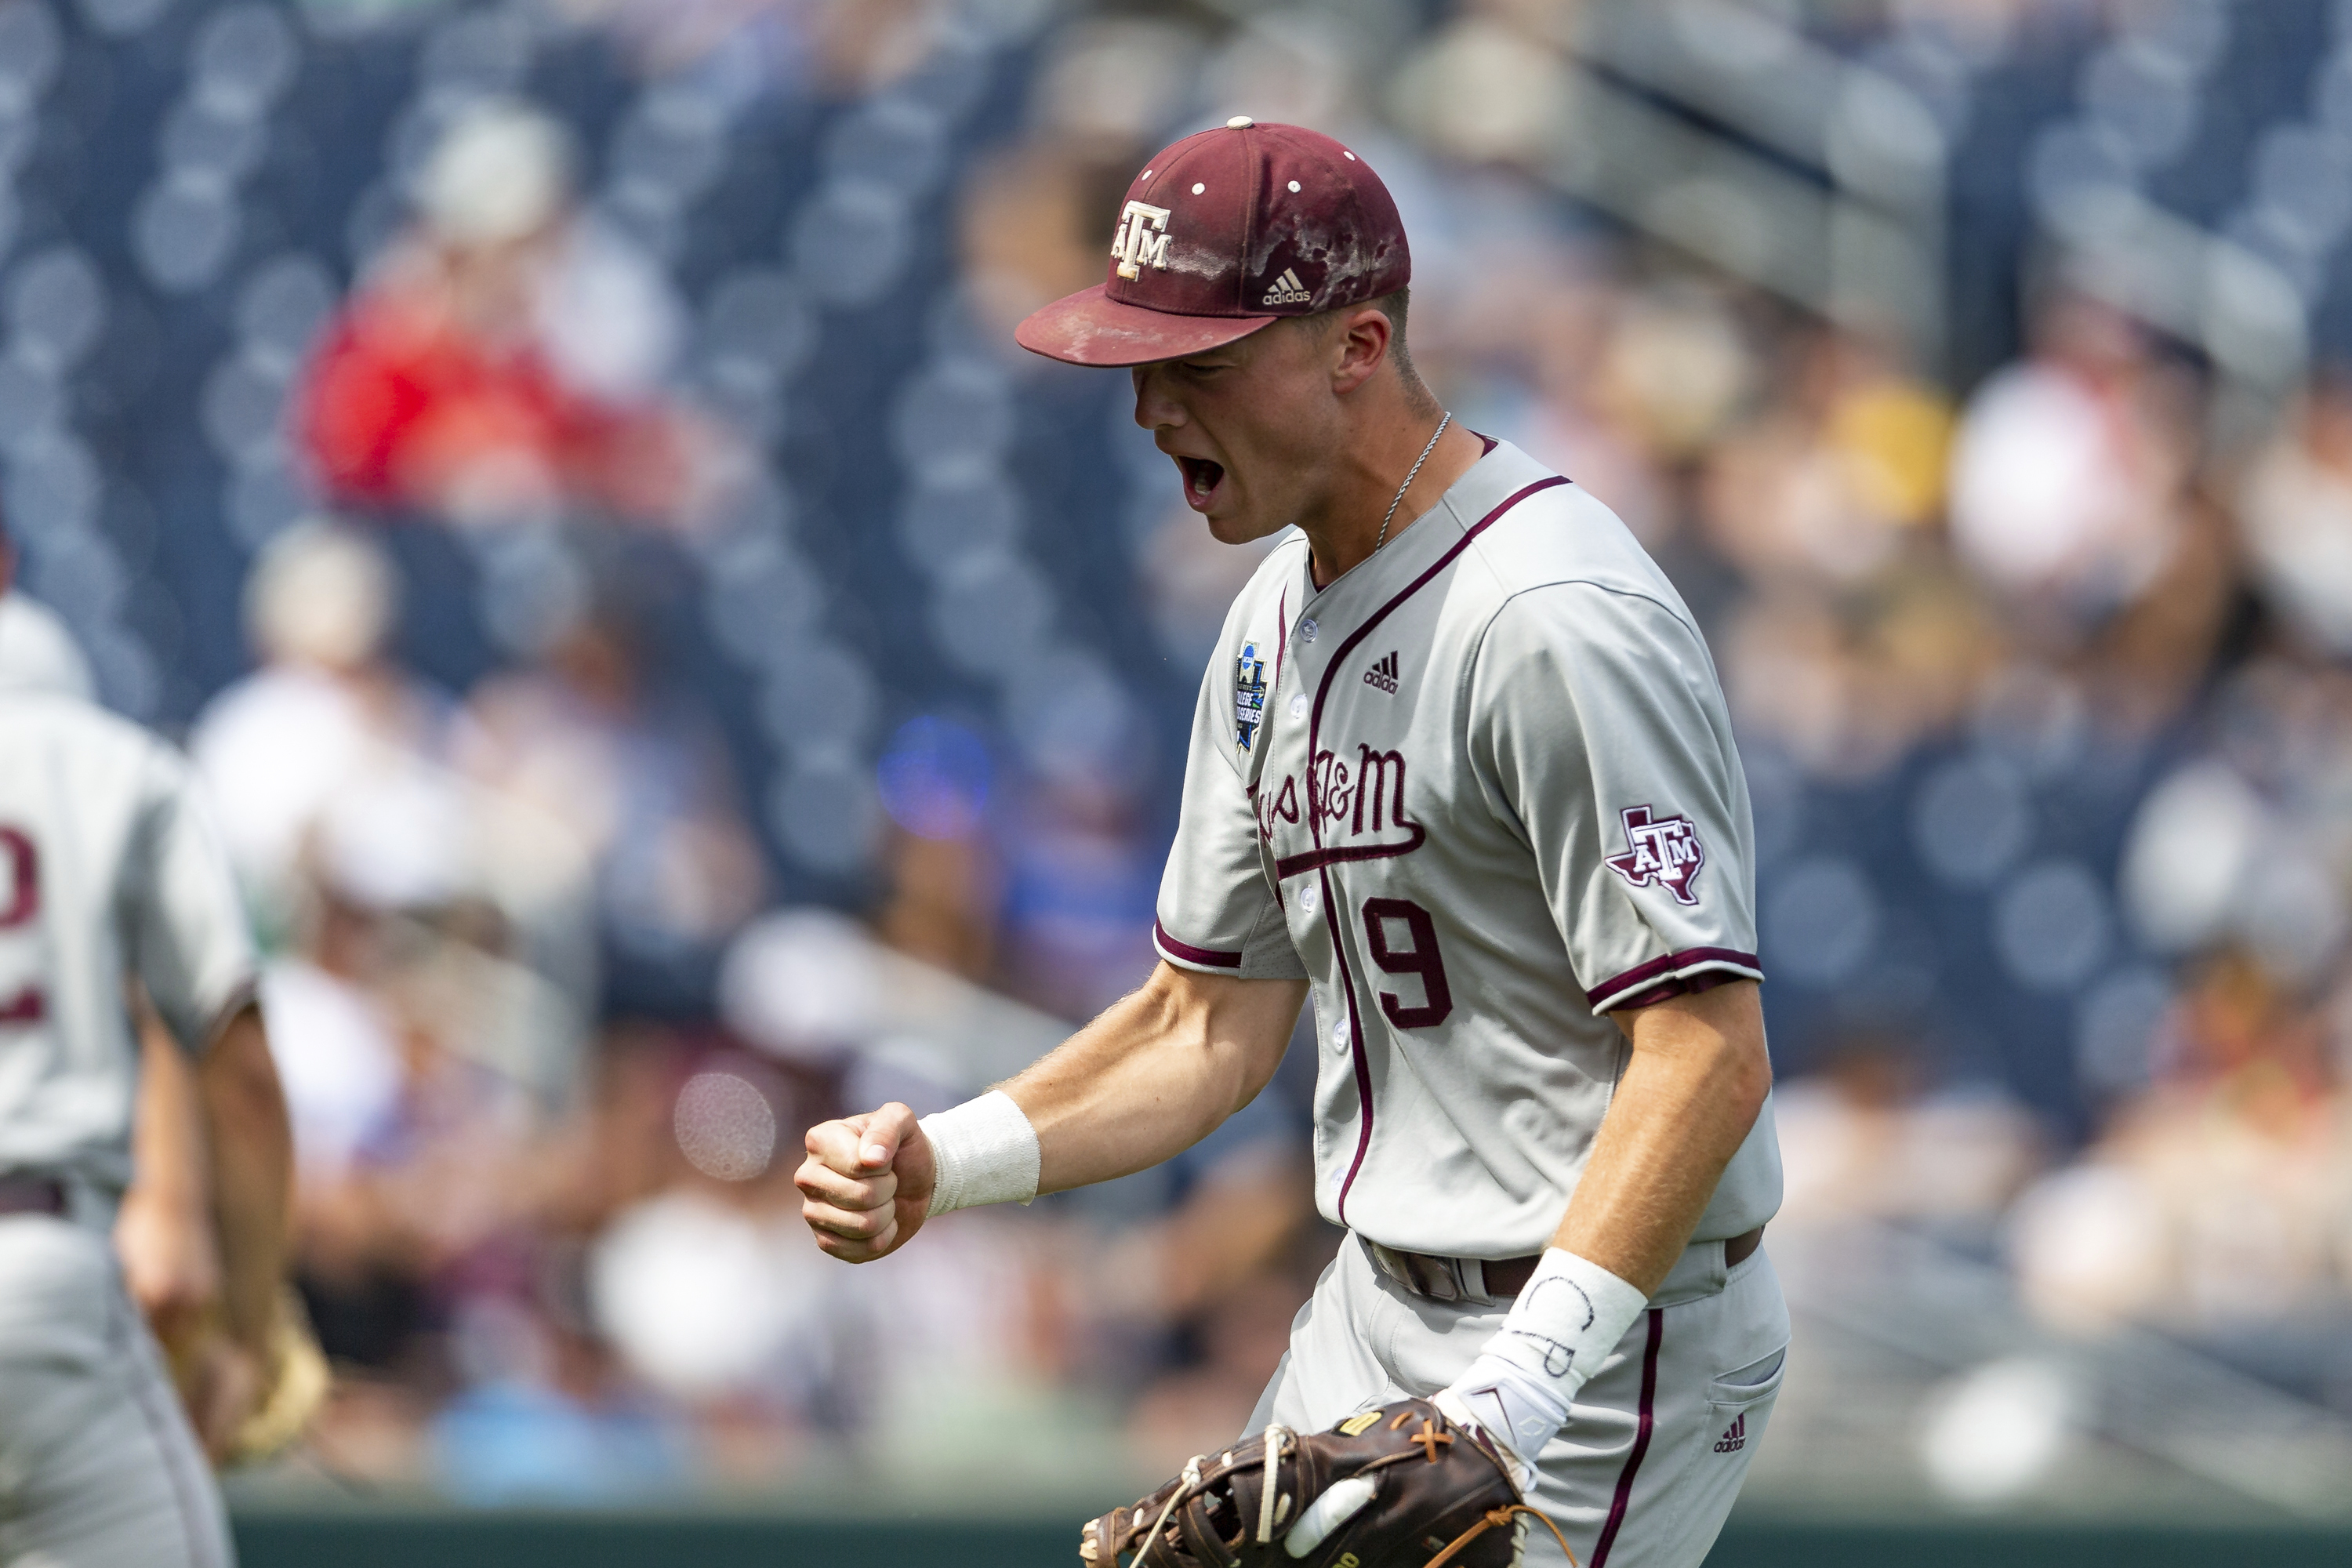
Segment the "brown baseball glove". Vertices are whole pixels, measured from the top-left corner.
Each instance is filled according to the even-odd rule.
[[[233,1468],[272,1459],[298,1441],[331,1391],[331,1373],[298,1296],[289,1287],[284,1290],[267,1352],[257,1361],[230,1352],[217,1307],[182,1325],[163,1342],[173,1377],[192,1422],[217,1467]],[[232,1364],[242,1369],[231,1376],[226,1369]]]
[[[1549,1519],[1525,1503],[1504,1465],[1476,1430],[1455,1425],[1427,1400],[1411,1399],[1350,1416],[1328,1432],[1298,1435],[1276,1426],[1218,1456],[1196,1458],[1177,1479],[1130,1508],[1118,1509],[1084,1527],[1078,1555],[1093,1568],[1512,1568],[1519,1560],[1527,1516],[1540,1520],[1559,1536]]]
[[[236,1429],[225,1461],[228,1468],[264,1462],[289,1449],[299,1439],[331,1392],[332,1374],[299,1297],[289,1288],[284,1294],[269,1349],[269,1364],[263,1369],[267,1380],[258,1403]]]

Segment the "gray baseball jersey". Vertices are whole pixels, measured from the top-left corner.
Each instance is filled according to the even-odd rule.
[[[242,906],[221,838],[196,798],[188,767],[175,750],[138,726],[70,698],[0,691],[0,1168],[78,1175],[111,1193],[128,1185],[138,1046],[124,999],[125,977],[137,977],[182,1045],[200,1051],[229,1012],[250,995],[257,967]]]
[[[1431,510],[1365,563],[1318,591],[1303,537],[1275,548],[1235,602],[1203,683],[1193,727],[1180,829],[1161,883],[1155,941],[1168,962],[1207,973],[1310,980],[1320,1042],[1315,1125],[1318,1199],[1324,1215],[1391,1247],[1494,1258],[1539,1252],[1558,1224],[1626,1060],[1629,1044],[1606,1014],[1709,971],[1758,979],[1749,804],[1717,674],[1691,616],[1667,580],[1606,506],[1507,444],[1489,443],[1487,454]],[[1780,1169],[1769,1105],[1723,1177],[1694,1239],[1724,1239],[1760,1225],[1778,1208]]]

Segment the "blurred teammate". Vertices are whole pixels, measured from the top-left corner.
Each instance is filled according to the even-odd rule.
[[[1777,1396],[1789,1320],[1759,1238],[1780,1194],[1758,990],[1748,798],[1710,656],[1676,592],[1607,508],[1515,449],[1453,426],[1404,354],[1406,241],[1388,192],[1350,150],[1308,131],[1236,121],[1165,149],[1127,192],[1107,283],[1045,308],[1020,328],[1024,346],[1076,363],[1133,366],[1137,418],[1177,462],[1188,503],[1234,544],[1295,527],[1236,600],[1202,686],[1155,936],[1163,963],[1144,987],[1003,1089],[919,1123],[900,1105],[813,1130],[800,1181],[821,1247],[851,1261],[887,1255],[937,1212],[1096,1183],[1156,1163],[1202,1137],[1267,1083],[1311,988],[1320,1042],[1315,1138],[1319,1206],[1353,1233],[1315,1292],[1253,1420],[1307,1430],[1412,1394],[1485,1430],[1591,1568],[1693,1568],[1707,1555]]]
[[[206,1342],[198,1386],[208,1441],[222,1447],[261,1394],[276,1340],[287,1223],[291,1139],[254,992],[255,962],[228,861],[174,751],[138,727],[0,666],[0,1562],[100,1568],[222,1568],[233,1560],[217,1489],[151,1335],[126,1292],[110,1237],[132,1167],[133,1119],[166,1118],[141,1131],[142,1151],[160,1135],[203,1180],[203,1200],[177,1194],[180,1219],[206,1210],[216,1230],[220,1333]],[[140,1038],[126,979],[188,1062],[184,1098],[138,1107]],[[190,1309],[211,1294],[201,1259],[158,1300]],[[140,1258],[193,1236],[131,1240]],[[14,563],[0,532],[0,590]],[[174,1103],[187,1113],[184,1129],[168,1125]]]
[[[0,566],[0,683],[95,700],[95,684],[86,658],[56,613],[10,585],[11,570]],[[4,532],[0,532],[0,555],[8,551]]]

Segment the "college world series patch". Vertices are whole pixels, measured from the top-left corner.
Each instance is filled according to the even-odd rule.
[[[1234,711],[1237,749],[1245,752],[1250,750],[1263,721],[1266,690],[1264,661],[1258,658],[1255,642],[1245,643],[1236,661],[1234,689]]]
[[[1694,824],[1685,816],[1655,816],[1650,805],[1622,809],[1621,816],[1628,846],[1626,852],[1607,857],[1606,864],[1637,889],[1663,885],[1681,905],[1696,906],[1700,900],[1693,886],[1705,862],[1705,849]]]

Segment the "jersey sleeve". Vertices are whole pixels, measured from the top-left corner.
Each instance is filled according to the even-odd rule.
[[[1232,638],[1226,637],[1205,675],[1192,731],[1178,831],[1163,873],[1153,936],[1161,957],[1183,968],[1244,978],[1300,979],[1307,977],[1261,860],[1256,814],[1240,767]]]
[[[1504,605],[1488,627],[1470,669],[1469,754],[1481,786],[1523,833],[1577,976],[1595,1013],[1646,1004],[1727,977],[1763,978],[1756,952],[1750,805],[1715,669],[1697,631],[1667,606],[1645,596],[1580,582],[1522,592]]]
[[[198,792],[191,772],[179,754],[159,745],[149,759],[138,838],[119,890],[131,966],[174,1037],[191,1053],[203,1050],[229,1015],[255,994],[257,962],[244,908],[223,839]]]

